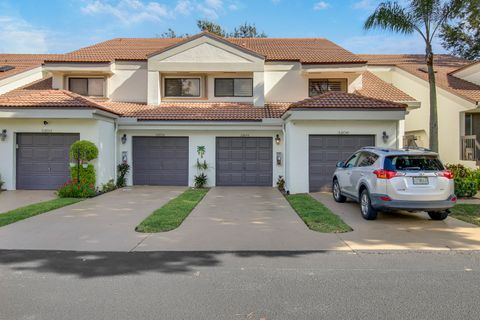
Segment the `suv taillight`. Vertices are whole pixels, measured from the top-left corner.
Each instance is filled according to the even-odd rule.
[[[397,176],[398,176],[396,171],[387,170],[381,169],[373,171],[373,172],[377,177],[379,179],[391,179]]]
[[[454,173],[449,170],[444,170],[446,171],[438,172],[436,175],[440,177],[444,177],[448,179],[454,179]]]

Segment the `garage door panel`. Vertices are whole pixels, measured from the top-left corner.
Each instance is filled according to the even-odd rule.
[[[29,133],[17,133],[17,140],[18,147],[17,152],[17,189],[56,189],[62,185],[70,179],[69,158],[69,150],[72,143],[79,139],[79,134]]]
[[[309,138],[309,184],[311,192],[318,191],[329,191],[331,187],[332,176],[338,161],[346,160],[352,153],[363,147],[375,145],[375,136],[371,135],[323,135],[311,135]]]
[[[216,177],[217,185],[222,186],[272,186],[272,138],[264,137],[218,137],[216,144]]]
[[[133,137],[133,183],[136,185],[177,185],[181,186],[188,185],[188,156],[188,137]]]

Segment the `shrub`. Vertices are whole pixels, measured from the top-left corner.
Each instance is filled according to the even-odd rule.
[[[88,165],[85,169],[82,164],[81,166],[80,164],[80,181],[85,181],[86,184],[95,186],[96,184],[96,174],[94,166],[92,164],[88,164]],[[72,180],[73,179],[77,179],[78,166],[76,165],[70,168]]]
[[[95,144],[89,141],[85,140],[79,140],[72,144],[70,148],[70,158],[74,160],[80,160],[80,162],[87,162],[96,159],[98,156],[98,149]]]
[[[277,187],[279,191],[284,192],[285,190],[285,182],[286,184],[285,180],[283,176],[279,176],[277,182]]]
[[[195,188],[204,188],[207,183],[207,175],[204,173],[200,173],[194,177],[194,180]]]
[[[458,178],[460,179],[455,179],[455,193],[457,197],[471,197],[475,196],[478,190],[478,186],[477,181],[471,178]]]
[[[126,175],[129,171],[130,169],[130,165],[127,163],[122,163],[117,166],[118,175],[117,180],[117,187],[120,188],[125,187],[126,185]]]
[[[455,178],[467,178],[471,177],[472,171],[472,170],[468,168],[461,164],[451,165],[453,164],[449,164],[445,167],[453,173]]]
[[[88,184],[83,181],[79,182],[75,179],[70,180],[57,190],[57,195],[61,198],[86,198],[95,196],[96,192],[94,184]]]
[[[110,192],[118,188],[116,186],[113,179],[111,179],[106,183],[101,185],[100,190],[101,193],[105,193]]]

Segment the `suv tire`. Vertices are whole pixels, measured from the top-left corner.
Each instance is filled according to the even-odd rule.
[[[340,186],[337,179],[336,178],[333,182],[332,191],[333,197],[335,201],[339,203],[343,203],[346,201],[346,197],[341,194]]]
[[[447,218],[449,214],[449,212],[447,211],[441,211],[439,212],[428,212],[428,214],[432,220],[443,220]]]
[[[367,189],[364,189],[361,194],[360,197],[360,206],[362,217],[367,220],[375,220],[377,217],[377,210],[372,207],[370,198],[369,193]]]

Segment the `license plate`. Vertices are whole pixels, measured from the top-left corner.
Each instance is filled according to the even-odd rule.
[[[428,185],[429,183],[429,178],[427,177],[413,177],[413,184],[416,185]]]

